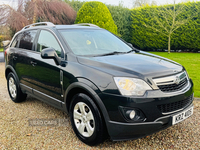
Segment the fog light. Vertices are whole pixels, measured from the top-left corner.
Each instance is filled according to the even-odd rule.
[[[140,122],[145,120],[145,116],[141,110],[137,108],[131,108],[119,106],[119,111],[120,109],[121,113],[126,121],[129,122]]]
[[[135,118],[136,114],[137,113],[133,110],[129,110],[126,112],[127,118],[128,116],[131,120]]]
[[[131,120],[132,119],[135,117],[136,113],[134,110],[132,110],[129,116]]]

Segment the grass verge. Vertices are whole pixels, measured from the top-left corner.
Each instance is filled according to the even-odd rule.
[[[3,52],[3,48],[0,48],[0,52]]]
[[[193,80],[194,86],[194,96],[196,97],[200,97],[200,54],[198,53],[172,53],[168,54],[167,52],[151,52],[154,54],[170,59],[179,63],[185,67],[188,73],[190,78]]]

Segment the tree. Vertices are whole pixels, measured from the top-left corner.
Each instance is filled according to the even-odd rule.
[[[174,32],[182,26],[187,24],[189,20],[193,18],[196,14],[197,16],[197,12],[192,15],[182,15],[182,14],[187,8],[187,6],[183,4],[176,5],[174,0],[174,4],[173,5],[169,5],[162,7],[158,7],[158,9],[151,9],[155,11],[153,12],[151,17],[152,17],[151,21],[150,21],[147,23],[143,23],[144,26],[148,28],[150,28],[155,31],[162,34],[168,38],[168,53],[170,53],[171,49],[171,37]]]
[[[5,23],[8,11],[8,6],[6,5],[0,5],[0,24],[4,24]]]
[[[88,2],[84,3],[80,10],[78,11],[77,16],[75,23],[89,23],[97,25],[102,28],[106,29],[111,32],[115,34],[117,34],[117,27],[114,22],[110,12],[106,5],[101,2],[94,1],[92,2]]]
[[[16,9],[14,9],[11,7],[7,5],[0,5],[0,25],[4,24],[4,25],[8,26],[11,30],[12,31],[11,36],[16,32],[20,30],[25,26],[36,22],[42,22],[47,21],[51,22],[55,24],[73,24],[75,20],[76,16],[76,12],[66,3],[61,1],[55,0],[50,1],[42,0],[18,0],[18,5]]]
[[[49,21],[54,23],[55,24],[73,24],[75,20],[76,16],[76,12],[66,3],[62,1],[54,0],[50,1],[42,0],[30,0],[26,2],[25,7],[25,12],[28,12],[28,14],[24,14],[28,20],[32,23],[45,21]]]

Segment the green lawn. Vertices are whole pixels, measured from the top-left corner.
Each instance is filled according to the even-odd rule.
[[[0,48],[0,52],[3,52],[3,48]]]
[[[194,96],[196,97],[200,97],[200,54],[198,53],[172,53],[168,54],[167,52],[151,52],[154,54],[170,59],[179,63],[185,67],[188,73],[190,78],[192,78],[192,79],[194,83]]]

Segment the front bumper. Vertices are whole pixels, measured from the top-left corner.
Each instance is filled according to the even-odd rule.
[[[190,85],[184,92],[176,94],[177,95],[173,94],[172,95],[168,94],[167,96],[164,94],[157,94],[153,95],[156,97],[150,97],[146,96],[146,97],[135,98],[125,97],[117,95],[113,95],[104,93],[99,94],[99,96],[103,102],[107,110],[109,116],[109,120],[105,120],[107,126],[108,132],[112,140],[117,141],[121,140],[136,139],[145,136],[172,126],[172,116],[173,116],[193,106],[192,102],[193,100],[193,84],[191,80],[190,81]],[[144,114],[145,118],[144,120],[136,122],[132,121],[128,121],[123,115],[120,110],[120,107],[138,109]],[[179,105],[179,102],[184,100],[190,98],[192,99],[182,108],[172,112],[166,113],[161,112],[158,108],[159,105],[164,105],[174,103],[178,105]],[[158,93],[157,91],[154,93]]]
[[[140,138],[154,133],[172,126],[172,117],[178,113],[160,118],[153,122],[133,123],[122,123],[110,121],[109,124],[109,133],[111,133],[111,139],[114,141],[128,140]],[[186,107],[183,111],[193,106],[193,104],[189,105],[191,106]]]

